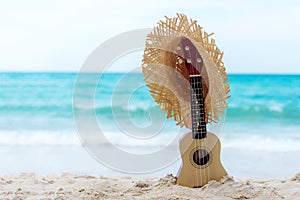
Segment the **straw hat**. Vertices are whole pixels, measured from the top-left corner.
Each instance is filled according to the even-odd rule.
[[[228,92],[230,92],[228,79],[222,59],[224,53],[215,45],[215,40],[209,37],[213,34],[208,34],[199,26],[195,20],[189,19],[184,14],[177,14],[177,17],[171,18],[166,17],[165,21],[159,21],[151,33],[147,35],[142,64],[142,70],[145,82],[150,89],[151,95],[165,113],[167,118],[173,117],[180,127],[185,126],[190,129],[192,128],[191,111],[190,86],[189,81],[189,73],[187,69],[184,65],[185,60],[183,56],[178,54],[178,48],[185,48],[178,46],[180,38],[184,37],[189,39],[196,48],[203,60],[204,67],[201,71],[205,106],[205,111],[206,123],[218,122],[220,114],[224,114],[227,107]]]

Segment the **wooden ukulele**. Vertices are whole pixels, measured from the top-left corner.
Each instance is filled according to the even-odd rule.
[[[220,142],[216,135],[207,132],[206,125],[205,112],[203,88],[201,71],[204,64],[201,56],[194,45],[188,38],[182,37],[180,40],[178,50],[180,50],[183,55],[183,63],[189,72],[190,82],[191,106],[192,132],[183,137],[180,142],[180,151],[182,159],[182,165],[177,180],[177,184],[194,188],[203,186],[211,180],[220,180],[223,176],[227,175],[227,173],[222,165],[220,161]]]

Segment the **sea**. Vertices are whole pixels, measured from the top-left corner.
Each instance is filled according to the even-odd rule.
[[[25,172],[30,172],[42,174],[57,173],[76,173],[100,175],[120,176],[134,174],[130,171],[119,170],[100,160],[89,148],[84,139],[85,132],[79,127],[78,123],[90,122],[91,118],[95,118],[97,123],[96,138],[99,130],[107,140],[99,145],[107,146],[106,142],[117,148],[130,154],[150,154],[163,150],[171,141],[179,139],[188,129],[178,127],[173,119],[165,119],[164,114],[152,98],[141,73],[119,73],[85,74],[86,79],[78,80],[78,73],[0,73],[0,174],[17,174]],[[267,178],[288,177],[300,171],[300,75],[240,74],[229,74],[229,79],[231,91],[226,115],[222,116],[222,123],[214,127],[209,127],[219,138],[222,144],[221,155],[222,163],[230,176],[245,178]],[[139,174],[136,176],[162,176],[168,173],[176,174],[181,162],[176,142],[174,150],[178,156],[173,162],[152,171]],[[75,91],[80,92],[79,97],[82,103],[76,103],[74,99]],[[95,77],[99,80],[96,85],[91,82]],[[94,101],[84,101],[92,97]]]

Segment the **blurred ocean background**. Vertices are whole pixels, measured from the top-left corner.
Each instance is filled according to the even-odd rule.
[[[95,91],[95,105],[84,105],[73,107],[73,92],[77,74],[73,73],[0,73],[0,173],[18,173],[22,172],[53,173],[60,173],[65,172],[122,175],[101,165],[92,158],[81,146],[73,116],[73,110],[80,110],[88,115],[90,111],[95,112],[100,125],[111,142],[126,148],[135,148],[137,150],[148,147],[131,141],[130,137],[123,134],[116,125],[112,109],[120,119],[141,127],[147,127],[151,122],[149,112],[156,104],[151,97],[148,89],[144,84],[142,74],[138,73],[130,74],[127,84],[117,85],[125,74],[119,73],[107,73],[103,74]],[[231,84],[231,96],[223,130],[219,135],[222,142],[222,159],[225,167],[231,175],[242,177],[278,177],[291,175],[300,169],[300,162],[297,158],[300,152],[300,75],[272,75],[232,74],[228,76]],[[151,141],[150,146],[160,148],[169,142],[170,138],[174,137],[178,128],[171,118],[166,123],[160,137]],[[111,106],[112,95],[118,99],[127,96],[129,92],[132,93],[127,105],[117,101]],[[180,160],[178,162],[166,169],[155,173],[159,175],[163,175],[168,172],[176,173]],[[93,86],[88,82],[80,84],[82,91]],[[162,116],[162,111],[156,111],[151,114]],[[130,89],[135,85],[140,85],[133,93]]]

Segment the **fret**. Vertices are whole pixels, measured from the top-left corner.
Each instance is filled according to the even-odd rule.
[[[190,108],[194,108],[196,110],[204,110],[203,105],[204,107],[204,103],[200,104],[195,102],[192,102],[198,105],[194,105]]]
[[[196,107],[198,108],[192,107],[190,107],[194,110],[192,112],[196,114],[204,114],[204,110],[205,109],[201,108]]]
[[[204,102],[204,101],[199,98],[195,99],[192,98],[192,102],[196,104],[191,104],[194,106],[200,105],[203,106]]]
[[[201,107],[201,109],[204,105],[204,101],[196,100],[192,100],[192,103],[195,103],[191,105],[193,106],[196,107]]]
[[[192,92],[192,96],[199,96],[203,95],[203,93],[199,91],[198,91],[195,89],[191,88],[193,93]]]
[[[206,124],[203,124],[204,120],[203,122],[198,124],[199,123],[193,123],[192,125],[195,127],[206,127]]]
[[[199,115],[203,113],[205,111],[201,109],[201,110],[196,111],[194,110],[193,114],[195,115]]]
[[[203,134],[201,135],[206,134],[206,130],[203,129],[199,130],[198,131],[197,129],[193,131],[197,131],[197,134]],[[195,135],[196,137],[196,134]]]
[[[199,113],[195,112],[191,113],[195,115],[191,117],[193,117],[193,119],[197,119],[201,118],[199,119],[204,118],[202,117],[206,114],[202,113],[205,111],[203,109],[203,112],[197,112]]]
[[[197,132],[197,134],[206,133],[206,129],[195,129],[193,130]],[[196,134],[195,133],[195,135],[196,135]]]
[[[206,130],[194,130],[197,131],[197,134],[206,134]]]
[[[200,127],[200,128],[197,126],[192,126],[193,131],[197,131],[201,130],[199,131],[203,130],[201,131],[206,131],[206,127]]]
[[[192,94],[192,100],[197,101],[199,99],[200,101],[200,98],[204,95],[202,94]]]
[[[199,122],[199,124],[203,122],[205,122],[205,120],[203,120],[204,116],[204,114],[202,117],[196,118],[197,117],[193,118],[192,117],[193,121],[196,121],[194,122],[192,123],[194,124],[195,123],[198,124]]]
[[[207,126],[192,126],[195,128],[199,130],[202,129],[204,130],[206,127]]]
[[[198,134],[202,134],[202,135],[206,133],[206,128],[205,130],[203,129],[199,130],[201,129],[197,129],[193,131],[197,131],[197,134],[195,134],[194,133],[194,137]]]
[[[195,128],[206,128],[206,125],[201,126],[197,125],[191,125]]]
[[[199,111],[204,111],[204,109],[203,108],[199,108],[199,106],[195,107],[192,107],[193,111],[197,111],[194,113],[199,113]],[[202,105],[203,107],[203,104]]]
[[[202,118],[206,115],[204,114],[200,113],[202,114],[200,114],[196,116],[192,116],[192,119],[194,120],[198,120],[201,121],[199,120],[204,121],[206,120]]]
[[[202,126],[195,124],[191,125],[196,128],[206,128],[206,125],[200,125]]]
[[[194,125],[191,127],[199,129],[203,129],[207,127],[206,126],[202,126]]]
[[[193,90],[194,94],[193,92],[192,96],[197,97],[204,95],[203,94],[194,89]]]
[[[206,127],[206,125],[202,124],[197,125],[199,124],[197,123],[192,123],[195,124],[200,127]]]
[[[197,122],[195,123],[205,122],[205,120],[204,118],[203,120],[204,116],[203,114],[202,117],[193,117],[192,120],[195,121]]]
[[[193,86],[192,84],[191,89],[192,89],[196,92],[199,92],[197,93],[202,94],[202,91],[199,89],[198,88],[202,85],[195,85]]]
[[[203,110],[204,102],[194,101],[191,102],[195,104],[192,104],[192,107],[195,108],[202,108]]]
[[[204,135],[207,133],[204,131],[203,132],[199,132],[198,134],[203,136]],[[197,139],[198,139],[198,138],[197,137]]]
[[[196,90],[200,91],[202,90],[198,87],[203,85],[200,83],[193,83],[189,84],[192,85],[190,86]]]
[[[195,115],[197,115],[196,114],[201,117],[203,117],[205,115],[204,112],[197,112],[199,113],[195,112],[194,111]],[[198,111],[205,111],[201,109],[201,110]],[[197,116],[193,116],[195,117]]]
[[[196,89],[190,88],[192,89],[192,92],[195,92],[191,94],[194,96],[200,96],[204,94]]]
[[[193,123],[194,126],[201,127],[205,127],[207,126],[202,123],[200,124],[201,123],[197,124],[199,123]]]
[[[196,133],[194,137],[197,137],[197,139],[200,139],[199,136],[204,136],[206,133],[206,131],[201,131],[203,132],[198,132],[196,136]]]

